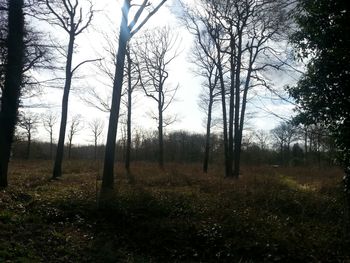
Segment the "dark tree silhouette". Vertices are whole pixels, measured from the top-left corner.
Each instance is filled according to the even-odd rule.
[[[42,120],[44,128],[49,134],[50,140],[50,158],[52,161],[53,157],[53,138],[54,126],[56,125],[57,121],[57,116],[51,112],[48,113],[43,115],[43,120]]]
[[[94,160],[97,160],[97,151],[99,138],[102,134],[104,126],[104,122],[100,119],[94,119],[89,123],[89,127],[93,137],[94,143]]]
[[[299,10],[295,14],[295,18],[298,28],[291,38],[297,49],[299,58],[307,61],[307,70],[296,86],[289,89],[291,94],[299,105],[299,109],[300,113],[298,117],[299,121],[305,124],[316,124],[321,123],[330,129],[335,140],[339,155],[339,159],[345,168],[345,192],[347,196],[348,207],[347,211],[348,217],[348,233],[350,236],[350,132],[350,91],[349,87],[350,77],[350,66],[349,62],[350,58],[349,48],[350,42],[350,29],[349,25],[350,15],[349,5],[348,1],[342,0],[338,1],[326,0],[321,1],[311,0],[310,1],[300,0],[298,5]]]
[[[71,157],[71,154],[73,137],[77,135],[83,128],[81,115],[74,115],[71,120],[70,123],[68,133],[68,159],[72,158]]]
[[[8,168],[8,164],[10,157],[11,147],[13,139],[18,112],[19,100],[21,93],[21,88],[23,72],[24,58],[24,25],[23,4],[23,0],[10,0],[8,3],[8,32],[6,44],[7,56],[5,67],[5,76],[4,87],[1,99],[0,124],[0,187],[6,187],[8,184],[7,178]]]
[[[30,158],[31,148],[32,139],[33,135],[34,132],[37,131],[37,125],[39,122],[39,117],[37,114],[28,112],[22,112],[19,117],[18,125],[23,131],[24,129],[24,134],[27,140],[27,145],[26,154],[25,158],[28,159]]]
[[[93,60],[86,60],[77,64],[74,68],[72,64],[76,37],[89,27],[94,13],[92,4],[90,1],[89,4],[88,11],[83,15],[83,5],[77,0],[71,0],[53,1],[45,0],[46,5],[52,18],[48,18],[48,22],[63,29],[68,35],[68,42],[66,54],[65,77],[65,81],[62,100],[62,107],[60,129],[53,173],[53,179],[62,176],[62,165],[64,150],[64,145],[68,114],[68,103],[72,80],[74,74],[80,66],[88,62],[95,61]]]
[[[109,189],[113,189],[114,185],[114,176],[115,144],[116,139],[119,115],[121,97],[124,73],[124,68],[127,45],[128,42],[147,22],[159,9],[167,0],[161,0],[154,8],[150,5],[152,1],[146,0],[142,1],[142,5],[131,5],[131,0],[124,0],[122,10],[122,17],[120,27],[118,45],[118,49],[116,57],[116,66],[114,76],[113,90],[111,108],[108,129],[104,162],[101,193],[103,193]],[[129,17],[130,9],[135,6],[137,9],[132,17]],[[148,9],[149,13],[142,18],[141,17]]]
[[[172,87],[165,84],[169,76],[169,65],[178,55],[178,51],[176,50],[177,36],[171,34],[170,28],[163,27],[165,28],[158,28],[154,30],[146,32],[143,38],[142,48],[138,51],[138,64],[141,83],[140,83],[147,97],[153,99],[157,104],[157,114],[152,114],[152,117],[158,121],[158,136],[159,156],[158,163],[160,168],[164,168],[164,157],[163,128],[176,120],[176,117],[172,118],[171,117],[165,118],[164,113],[174,100],[179,85]]]

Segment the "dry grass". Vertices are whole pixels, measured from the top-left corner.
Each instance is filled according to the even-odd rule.
[[[158,169],[156,163],[133,163],[132,171],[136,183],[130,185],[121,165],[117,164],[115,198],[106,209],[98,209],[96,203],[100,185],[101,163],[82,161],[65,162],[63,178],[57,181],[50,181],[52,163],[41,161],[25,162],[12,162],[10,172],[10,188],[0,192],[0,261],[7,260],[18,262],[221,262],[250,262],[273,261],[289,262],[340,261],[350,260],[346,241],[343,237],[343,201],[341,191],[342,171],[336,168],[320,169],[298,168],[242,167],[242,177],[238,180],[223,178],[223,167],[212,168],[207,175],[202,173],[200,164],[168,164],[164,170]]]

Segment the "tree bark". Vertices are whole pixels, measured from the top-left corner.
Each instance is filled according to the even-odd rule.
[[[0,126],[0,188],[7,187],[8,183],[7,177],[8,169],[8,164],[10,159],[11,149],[15,127],[17,121],[19,101],[22,81],[22,73],[24,58],[24,25],[23,0],[10,0],[8,8],[8,22],[7,51],[8,52],[7,63],[5,66],[5,78],[4,87],[1,99]]]
[[[54,159],[53,158],[53,132],[51,128],[50,135],[50,160]]]
[[[238,178],[239,177],[240,167],[239,168],[240,160],[240,132],[241,134],[240,127],[240,84],[241,78],[240,80],[241,70],[242,48],[242,33],[240,29],[239,30],[238,34],[237,59],[235,73],[235,88],[234,94],[235,98],[234,113],[234,154],[233,152],[234,160],[234,167],[232,176],[236,178]],[[229,105],[232,106],[233,108],[233,105]]]
[[[29,130],[27,138],[27,146],[26,159],[28,160],[30,158],[31,142],[31,133]]]
[[[127,50],[126,54],[127,58],[127,63],[128,87],[127,93],[128,97],[127,104],[127,139],[126,150],[125,163],[125,167],[127,174],[128,178],[130,174],[130,162],[131,142],[131,131],[132,103],[132,96],[131,69],[131,63],[130,50]]]
[[[115,76],[113,86],[112,101],[109,121],[107,139],[105,153],[103,174],[102,183],[101,193],[106,190],[113,189],[114,185],[114,171],[115,149],[115,141],[116,139],[118,122],[121,97],[121,93],[123,81],[125,59],[127,44],[130,38],[130,31],[128,27],[127,22],[128,14],[130,9],[130,5],[129,1],[125,0],[122,8],[123,14],[120,26],[120,33],[118,50],[117,57],[117,62],[115,72]]]
[[[162,83],[160,88],[159,86],[159,91],[158,96],[159,94],[158,101],[158,114],[159,112],[158,121],[158,140],[159,152],[158,163],[160,168],[163,169],[164,167],[164,155],[163,136],[163,108],[162,103],[163,105],[164,101],[162,98]],[[160,83],[162,81],[161,79]]]
[[[221,94],[221,99],[223,118],[223,137],[224,149],[225,169],[225,175],[224,175],[226,178],[232,169],[230,170],[229,158],[228,151],[228,142],[227,123],[227,119],[226,102],[226,98],[225,85],[222,66],[221,55],[220,47],[218,43],[216,43],[216,47],[218,56],[217,68],[218,66],[220,84]]]
[[[205,149],[203,167],[203,172],[206,173],[208,172],[208,167],[210,148],[210,144],[211,128],[211,124],[213,100],[213,93],[211,90],[210,94],[211,93],[210,95],[208,107],[208,115],[206,129],[206,134]]]
[[[62,108],[60,128],[58,143],[55,160],[53,172],[53,179],[55,179],[62,176],[62,165],[64,150],[64,144],[66,131],[68,112],[68,103],[72,77],[72,62],[74,46],[75,36],[73,29],[72,29],[69,35],[69,40],[67,56],[65,75],[65,83],[63,96],[62,101]]]

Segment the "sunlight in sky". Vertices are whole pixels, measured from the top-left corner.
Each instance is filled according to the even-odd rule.
[[[198,99],[202,80],[193,73],[194,65],[188,62],[190,50],[193,43],[193,39],[186,29],[181,26],[174,13],[170,8],[176,4],[173,0],[163,6],[159,11],[135,37],[142,34],[142,30],[151,29],[160,26],[170,26],[178,36],[180,54],[170,66],[170,71],[167,85],[179,85],[179,89],[176,95],[176,100],[169,108],[165,114],[176,115],[177,121],[164,131],[177,130],[184,130],[204,133],[203,119],[205,116],[198,107]],[[107,46],[106,36],[116,49],[117,44],[116,37],[119,27],[121,11],[121,1],[104,1],[96,1],[95,9],[99,11],[95,14],[92,26],[83,34],[78,36],[76,40],[78,52],[74,55],[73,61],[75,65],[84,60],[97,58],[108,59],[109,55],[106,51]],[[101,83],[101,73],[95,63],[81,67],[78,73],[79,78],[73,81],[73,88],[70,96],[69,111],[70,116],[77,114],[83,115],[87,127],[89,121],[95,118],[102,118],[107,126],[109,114],[103,113],[95,108],[87,106],[81,99],[89,88],[105,94],[111,88],[105,85],[112,82],[105,78]],[[157,123],[148,115],[150,111],[155,110],[155,102],[145,97],[139,91],[133,110],[133,124],[139,128],[157,130]],[[281,120],[269,114],[264,111],[253,109],[257,113],[255,118],[250,121],[252,125],[260,129],[271,129]],[[62,89],[48,89],[45,96],[39,99],[41,103],[53,104],[53,110],[60,114],[60,109],[62,93]],[[266,102],[264,106],[278,115],[289,116],[292,112],[291,107],[282,104],[276,105]],[[88,142],[91,138],[91,132],[87,128],[80,133],[76,143],[83,144]],[[293,81],[284,73],[275,76],[274,83],[281,85]],[[60,39],[61,44],[66,45],[66,36],[62,31],[62,35],[55,33],[55,37]],[[40,134],[48,135],[40,130]],[[112,73],[115,67],[110,67]],[[43,111],[41,108],[35,111]]]

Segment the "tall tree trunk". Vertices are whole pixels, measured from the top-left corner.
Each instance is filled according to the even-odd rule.
[[[203,167],[203,172],[206,173],[208,172],[208,166],[210,149],[210,145],[211,127],[212,110],[213,102],[213,97],[212,92],[213,94],[212,90],[210,95],[208,109],[208,115],[206,129],[206,134],[205,149]]]
[[[246,107],[247,101],[247,97],[250,83],[252,68],[253,61],[252,60],[252,54],[251,52],[250,60],[250,64],[248,70],[245,84],[243,93],[242,104],[239,128],[239,132],[237,140],[237,144],[235,144],[236,149],[235,150],[235,156],[234,169],[235,173],[237,171],[238,173],[234,175],[237,177],[239,176],[241,157],[241,152],[242,144],[243,132],[245,116]]]
[[[53,132],[51,129],[50,134],[50,160],[54,159],[53,158]]]
[[[24,25],[23,4],[23,0],[10,0],[8,3],[8,34],[6,44],[8,54],[7,57],[7,63],[5,66],[5,78],[4,87],[1,99],[0,124],[0,188],[7,187],[8,183],[7,177],[8,169],[8,164],[10,159],[11,149],[17,119],[20,93],[22,81],[22,73],[24,57]]]
[[[101,193],[106,190],[113,189],[114,185],[114,171],[115,149],[115,144],[117,132],[117,128],[119,116],[120,103],[121,99],[121,93],[123,81],[125,58],[126,53],[127,43],[130,38],[130,31],[127,24],[127,20],[130,7],[130,4],[128,0],[125,0],[122,8],[123,14],[120,26],[120,33],[118,50],[117,57],[117,62],[115,72],[115,76],[113,86],[112,102],[109,121],[108,130],[105,153],[104,164]]]
[[[226,100],[226,96],[225,85],[222,66],[221,55],[221,47],[216,42],[216,48],[218,56],[218,60],[217,65],[219,73],[220,86],[221,94],[221,99],[223,118],[223,137],[224,151],[225,171],[225,175],[223,176],[227,177],[231,172],[229,161],[228,148],[228,142],[227,121]]]
[[[72,139],[70,139],[68,145],[68,159],[71,159],[71,153],[72,143]]]
[[[234,93],[235,97],[234,114],[234,168],[232,176],[236,178],[240,177],[239,176],[240,169],[239,165],[240,159],[240,132],[241,134],[240,127],[240,83],[241,68],[242,50],[242,32],[238,32],[237,60],[235,70],[235,91]],[[232,106],[234,105],[229,105]]]
[[[230,92],[229,111],[229,119],[228,123],[229,123],[228,147],[229,167],[227,176],[232,177],[233,175],[233,170],[232,170],[234,154],[234,134],[235,134],[236,134],[236,130],[235,128],[235,133],[234,132],[234,125],[236,118],[234,118],[235,111],[237,112],[235,106],[238,103],[234,101],[235,97],[235,95],[237,99],[237,94],[235,94],[235,85],[237,85],[234,80],[238,77],[236,76],[235,76],[237,68],[240,64],[235,64],[236,49],[235,48],[234,37],[232,33],[231,32],[230,39],[230,46],[232,50],[231,51],[230,57],[231,77]],[[239,100],[239,95],[238,98]]]
[[[127,104],[127,139],[126,150],[125,163],[125,167],[127,174],[128,178],[130,174],[130,162],[131,142],[131,130],[132,102],[132,96],[131,69],[131,62],[130,51],[128,48],[126,54],[127,58],[127,62],[128,68],[127,66],[128,84],[128,88],[127,93],[128,97]]]
[[[162,89],[160,86],[159,91],[158,105],[158,109],[159,117],[158,115],[159,120],[158,127],[158,138],[159,154],[158,163],[160,168],[163,169],[164,167],[164,157],[163,138],[163,115],[162,106],[163,102],[162,95]]]
[[[31,141],[31,133],[29,132],[27,139],[27,144],[26,159],[28,160],[30,157]]]
[[[64,144],[66,131],[68,112],[68,102],[71,85],[72,75],[71,68],[72,70],[72,63],[74,44],[75,37],[73,29],[70,33],[68,48],[66,65],[65,74],[66,80],[65,78],[65,83],[62,101],[62,108],[60,128],[59,136],[54,166],[53,173],[53,178],[55,179],[62,176],[62,165],[64,150]]]
[[[94,159],[96,162],[97,158],[97,136],[95,136],[94,145]]]
[[[306,126],[305,128],[304,144],[305,155],[304,160],[305,165],[309,164],[308,163],[308,141],[307,143],[308,139],[308,131]]]

